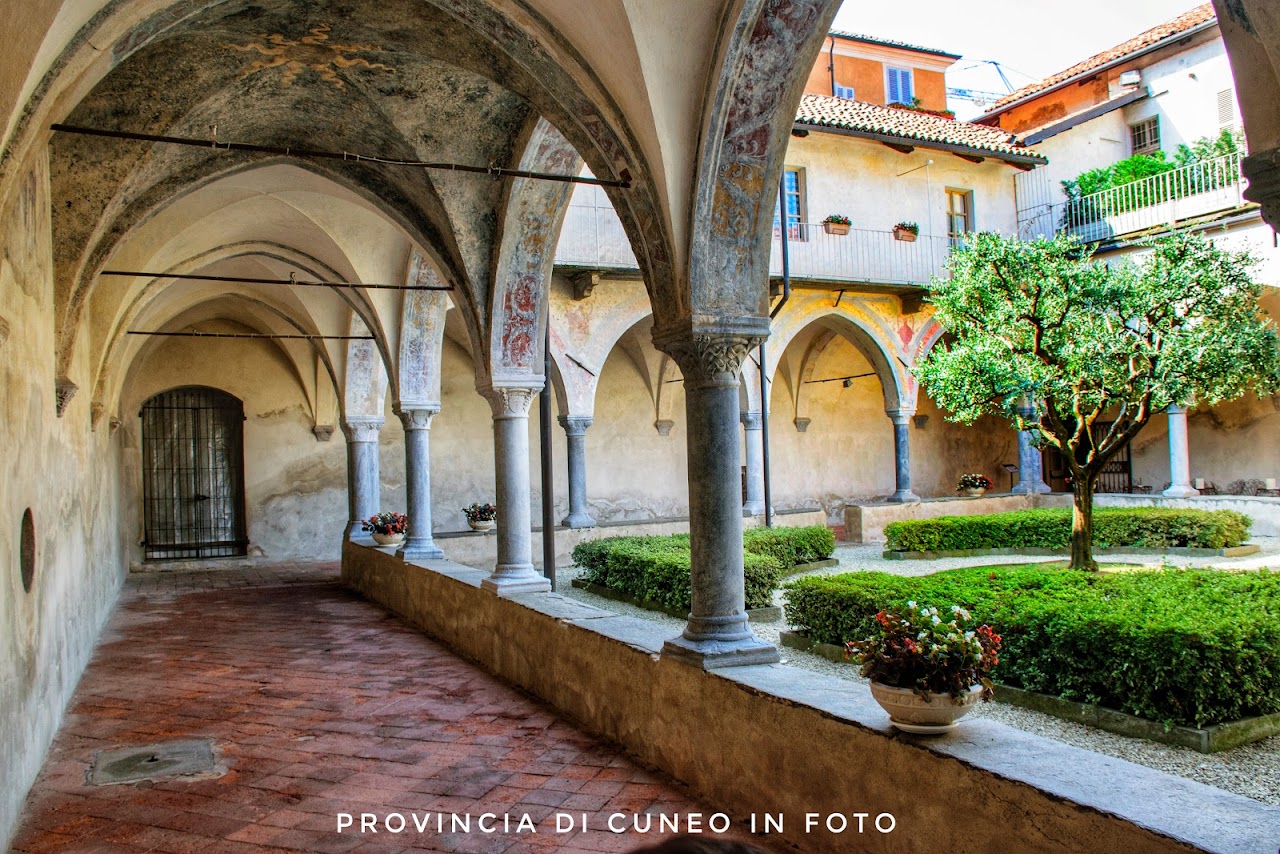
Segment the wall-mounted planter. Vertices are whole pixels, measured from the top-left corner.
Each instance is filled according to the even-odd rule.
[[[917,238],[917,233],[907,229],[895,226],[893,232],[896,240],[907,242],[914,242]]]
[[[848,235],[851,226],[847,224],[828,222],[823,222],[824,231],[828,234],[839,235]]]

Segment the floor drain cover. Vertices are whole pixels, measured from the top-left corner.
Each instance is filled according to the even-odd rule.
[[[88,778],[90,785],[107,785],[131,782],[148,779],[199,775],[205,777],[218,775],[219,770],[215,765],[211,739],[200,739],[106,750],[96,753]]]

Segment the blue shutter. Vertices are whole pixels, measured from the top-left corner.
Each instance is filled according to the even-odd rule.
[[[887,103],[901,103],[910,105],[913,97],[912,86],[912,72],[908,69],[901,69],[889,67],[887,71]]]

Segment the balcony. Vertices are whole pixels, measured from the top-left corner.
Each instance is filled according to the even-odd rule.
[[[791,277],[824,282],[918,287],[928,282],[932,276],[941,272],[950,250],[950,241],[945,237],[920,236],[913,242],[896,240],[892,231],[853,229],[846,235],[826,234],[821,223],[798,223],[790,226],[788,245]],[[638,265],[617,215],[602,192],[594,189],[590,192],[578,192],[569,206],[555,257],[556,266],[609,270],[636,270]],[[775,229],[770,261],[770,274],[781,276],[781,245]]]
[[[1231,210],[1245,205],[1240,163],[1244,153],[1234,153],[1195,163],[1102,191],[1051,205],[1041,205],[1019,213],[1019,233],[1025,237],[1050,236],[1057,232],[1065,232],[1088,242],[1101,242],[1125,235],[1177,225],[1181,222]]]

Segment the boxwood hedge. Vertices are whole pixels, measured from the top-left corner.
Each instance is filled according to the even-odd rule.
[[[1173,569],[1091,573],[1034,565],[961,569],[913,578],[871,572],[800,579],[787,585],[787,621],[815,640],[836,644],[870,635],[875,612],[913,600],[941,608],[960,603],[1004,636],[1004,650],[994,678],[1004,684],[1116,709],[1168,724],[1203,726],[1280,711],[1280,572]]]
[[[888,548],[897,551],[942,551],[991,548],[1038,548],[1065,549],[1069,543],[1072,511],[1065,507],[968,516],[953,516],[894,522],[884,527]],[[1252,520],[1243,514],[1225,510],[1189,510],[1165,508],[1098,508],[1093,513],[1094,533],[1093,542],[1096,547],[1197,547],[1217,549],[1239,545],[1245,541]]]
[[[691,606],[690,545],[687,533],[668,536],[622,536],[583,541],[574,548],[573,557],[576,564],[585,568],[584,580],[675,608],[687,609]],[[750,609],[772,606],[774,593],[787,566],[824,559],[834,551],[834,536],[824,525],[792,528],[750,529],[744,533],[744,551],[746,607]]]

